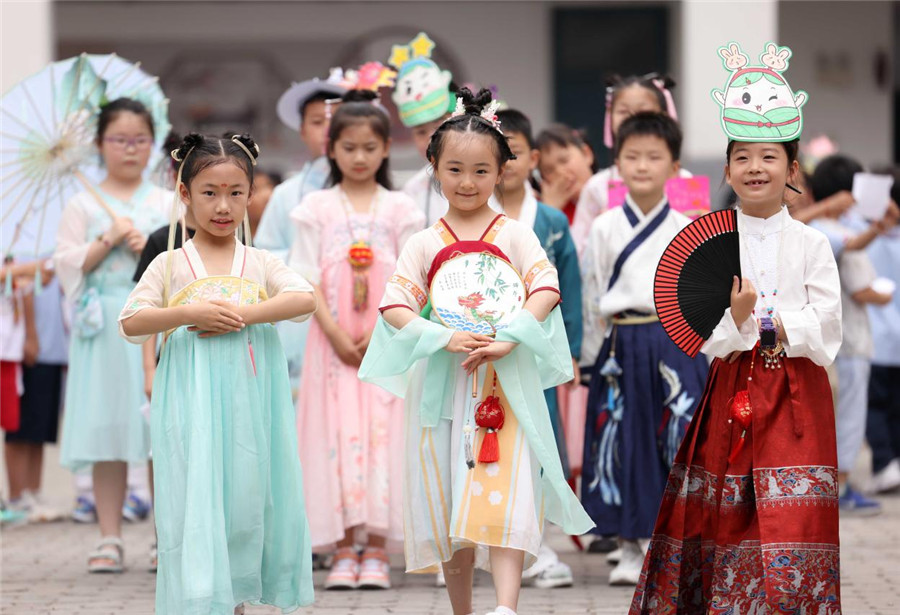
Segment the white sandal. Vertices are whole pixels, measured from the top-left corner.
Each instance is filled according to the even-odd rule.
[[[100,540],[93,551],[88,554],[88,571],[91,573],[120,573],[124,571],[124,545],[120,537],[108,536]],[[111,546],[116,548],[114,551],[106,548]]]

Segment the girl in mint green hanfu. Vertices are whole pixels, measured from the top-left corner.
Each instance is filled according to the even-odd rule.
[[[273,605],[288,613],[313,601],[312,560],[287,363],[273,323],[282,320],[302,321],[310,317],[316,305],[312,287],[272,253],[244,246],[234,235],[245,215],[258,148],[248,136],[222,139],[189,135],[176,154],[181,163],[179,194],[198,222],[195,235],[178,250],[160,254],[149,266],[119,316],[121,333],[130,341],[141,344],[153,333],[168,332],[154,380],[151,409],[159,562],[155,612],[159,615],[230,615],[243,612],[243,602]]]
[[[530,228],[491,210],[487,204],[505,163],[513,154],[491,118],[480,115],[491,94],[483,89],[476,100],[467,89],[461,91],[461,111],[441,126],[432,138],[428,153],[451,207],[445,219],[413,236],[406,244],[382,300],[381,315],[359,373],[360,377],[406,399],[406,466],[404,490],[405,552],[408,572],[434,572],[442,564],[454,615],[472,613],[472,573],[475,565],[492,571],[497,595],[496,614],[515,614],[523,564],[530,565],[537,556],[545,517],[571,534],[582,534],[594,526],[565,481],[543,390],[572,380],[572,364],[560,311],[557,274]],[[509,262],[522,276],[528,294],[524,310],[495,338],[448,329],[425,310],[430,283],[440,265],[461,252],[487,252]],[[499,462],[471,463],[481,447],[486,430],[471,431],[475,404],[491,394],[499,397],[506,419],[498,432]],[[472,403],[472,373],[477,374],[478,398]]]
[[[57,232],[57,245],[53,258],[57,276],[73,311],[60,460],[68,469],[91,469],[101,539],[88,558],[88,571],[117,573],[123,570],[124,548],[121,538],[122,508],[126,493],[127,463],[146,464],[149,453],[149,430],[141,409],[145,402],[141,349],[126,344],[117,334],[115,319],[133,285],[132,277],[148,234],[166,222],[173,195],[142,178],[154,145],[154,122],[151,113],[138,101],[122,98],[103,106],[97,120],[97,144],[108,175],[93,192],[80,192],[65,205]]]

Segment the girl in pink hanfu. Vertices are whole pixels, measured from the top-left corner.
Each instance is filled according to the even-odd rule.
[[[379,297],[395,268],[399,252],[407,239],[424,225],[424,217],[408,195],[390,190],[388,163],[391,130],[387,113],[362,90],[350,91],[330,122],[328,153],[334,187],[309,194],[291,214],[296,233],[289,264],[314,284],[320,307],[308,336],[298,402],[297,422],[301,459],[309,478],[304,482],[313,547],[323,551],[337,546],[334,564],[325,582],[325,589],[390,588],[389,569],[384,548],[387,539],[402,541],[403,401],[377,387],[359,381],[356,374],[376,324]],[[353,542],[367,544],[360,559]]]

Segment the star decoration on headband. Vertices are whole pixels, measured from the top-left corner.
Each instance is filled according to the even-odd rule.
[[[408,45],[393,45],[391,51],[391,55],[388,61],[389,65],[399,68],[408,62],[415,59],[422,58],[430,59],[435,44],[426,33],[420,32]]]
[[[424,32],[420,32],[414,40],[410,43],[409,47],[412,49],[414,57],[430,57],[435,44]]]

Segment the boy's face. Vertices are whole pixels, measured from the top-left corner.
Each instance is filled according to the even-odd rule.
[[[326,115],[326,102],[319,100],[308,103],[303,111],[300,129],[300,136],[312,156],[316,158],[323,155],[328,129],[328,123]]]
[[[633,198],[662,198],[667,180],[677,175],[680,167],[679,162],[674,160],[665,140],[655,135],[634,135],[627,138],[623,144],[616,160],[617,168]]]
[[[520,133],[508,132],[506,134],[510,148],[516,159],[505,162],[500,185],[503,190],[517,190],[528,180],[532,171],[536,168],[539,152],[531,149],[525,136]]]
[[[445,120],[446,115],[444,117],[412,127],[411,131],[414,144],[421,157],[427,160],[426,152],[432,136],[437,129]]]

